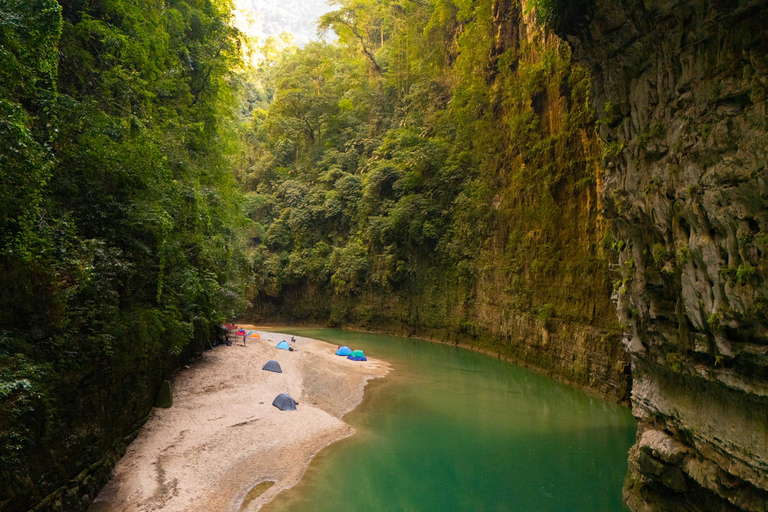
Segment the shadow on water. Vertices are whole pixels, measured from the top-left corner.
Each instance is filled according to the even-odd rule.
[[[386,379],[370,382],[363,404],[344,418],[357,429],[357,434],[322,451],[313,461],[300,485],[283,492],[265,509],[272,512],[301,511],[447,511],[458,510],[489,511],[626,511],[621,496],[627,453],[634,440],[636,422],[628,410],[565,385],[550,378],[477,352],[411,339],[330,329],[286,327],[274,330],[363,349],[367,355],[388,361],[394,369]]]

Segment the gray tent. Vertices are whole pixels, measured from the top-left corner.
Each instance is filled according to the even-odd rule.
[[[262,370],[270,371],[278,373],[282,373],[281,367],[280,366],[278,362],[274,360],[269,360],[262,368]]]
[[[290,397],[287,393],[280,393],[275,399],[272,404],[274,406],[283,411],[289,410],[296,410],[296,404],[295,400]]]

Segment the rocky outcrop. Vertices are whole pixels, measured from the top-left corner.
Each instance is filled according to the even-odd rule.
[[[639,423],[637,443],[631,451],[624,497],[633,510],[768,510],[768,286],[766,260],[768,242],[768,4],[763,1],[630,1],[597,0],[592,6],[583,4],[585,16],[558,30],[571,43],[575,58],[592,73],[594,105],[598,113],[606,169],[602,194],[605,216],[612,224],[622,278],[613,288],[621,322],[627,329],[626,345],[632,356],[632,406]]]

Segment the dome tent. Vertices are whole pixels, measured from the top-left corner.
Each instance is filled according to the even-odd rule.
[[[278,373],[282,373],[281,367],[280,366],[278,362],[274,360],[269,360],[271,361],[266,362],[262,368],[262,370],[274,372]]]
[[[288,350],[290,350],[290,347],[288,343],[284,340],[280,342],[275,346],[279,349]]]
[[[297,402],[286,393],[281,393],[273,401],[272,405],[276,407],[282,411],[289,411],[296,410],[296,406]]]
[[[367,359],[362,350],[356,350],[351,352],[351,354],[346,358],[348,359],[356,361],[367,361]]]
[[[247,332],[246,338],[249,339],[253,338],[254,339],[260,339],[260,336],[258,332],[254,330]]]
[[[349,356],[352,352],[352,350],[347,346],[342,346],[338,348],[338,349],[335,353],[336,355],[343,356]]]

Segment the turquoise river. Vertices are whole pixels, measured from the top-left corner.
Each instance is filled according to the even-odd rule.
[[[325,449],[314,459],[299,485],[282,493],[264,509],[270,512],[449,511],[625,511],[620,491],[627,468],[627,452],[634,440],[636,424],[629,410],[525,369],[470,350],[412,339],[323,328],[281,328],[273,330],[347,345],[390,363],[393,371],[385,378],[369,383],[363,403],[344,418],[358,433]]]

